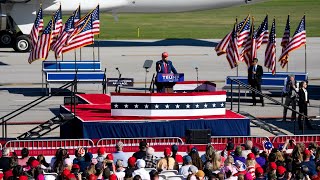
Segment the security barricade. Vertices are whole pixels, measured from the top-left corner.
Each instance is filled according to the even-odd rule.
[[[261,149],[262,149],[263,143],[263,141],[270,141],[269,137],[263,136],[212,136],[211,139],[211,143],[215,149],[220,150],[224,150],[228,142],[232,142],[234,145],[234,147],[245,144],[248,140],[251,140],[253,142],[253,146],[255,146]]]
[[[79,147],[83,147],[88,149],[90,152],[90,149],[94,147],[94,143],[92,140],[88,139],[57,139],[59,140],[53,139],[45,139],[43,140],[16,140],[8,141],[4,146],[5,148],[9,148],[11,149],[19,155],[20,155],[23,148],[27,148],[29,151],[29,155],[32,156],[36,156],[40,154],[43,154],[44,156],[49,155],[53,155],[55,154],[57,149],[61,148],[69,150],[74,150]]]

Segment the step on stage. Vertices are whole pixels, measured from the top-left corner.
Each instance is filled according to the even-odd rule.
[[[75,112],[76,118],[61,126],[60,134],[61,138],[87,138],[91,139],[106,138],[122,138],[145,137],[185,137],[186,130],[191,129],[211,129],[211,136],[250,136],[250,119],[225,108],[226,98],[226,91],[215,91],[213,92],[172,93],[111,93],[111,96],[103,94],[77,94],[79,100]],[[63,115],[71,113],[71,105],[60,105],[60,113]]]

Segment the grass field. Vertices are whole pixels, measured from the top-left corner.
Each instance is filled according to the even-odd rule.
[[[234,7],[204,11],[180,13],[141,14],[130,14],[122,13],[118,14],[119,21],[115,21],[112,15],[107,13],[100,14],[101,22],[101,30],[100,39],[138,39],[137,34],[137,29],[140,29],[140,38],[145,39],[185,38],[202,38],[207,39],[218,38],[222,38],[225,34],[231,30],[237,16],[240,21],[250,13],[255,19],[255,26],[258,27],[267,13],[269,16],[269,28],[270,30],[273,17],[276,17],[276,28],[277,36],[281,37],[283,33],[287,15],[290,14],[291,20],[291,35],[293,34],[304,13],[306,13],[306,19],[307,37],[320,37],[320,17],[319,13],[320,7],[320,0],[271,0],[266,2],[256,4]]]

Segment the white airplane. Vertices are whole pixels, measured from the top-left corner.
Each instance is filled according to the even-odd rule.
[[[81,8],[81,12],[86,12],[93,9],[99,4],[100,6],[100,11],[110,11],[115,14],[118,12],[136,12],[145,13],[168,12],[181,12],[202,10],[227,7],[237,5],[246,4],[250,2],[258,2],[264,0],[0,0],[1,11],[0,32],[0,46],[12,47],[19,52],[27,52],[31,50],[29,34],[32,28],[36,13],[39,8],[40,3],[42,4],[43,12],[50,15],[58,9],[61,3],[62,15],[71,14],[80,4]]]

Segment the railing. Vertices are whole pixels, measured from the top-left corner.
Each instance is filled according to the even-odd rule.
[[[67,83],[58,88],[58,91],[54,93],[50,93],[49,96],[44,95],[36,99],[9,113],[5,115],[0,118],[1,120],[0,124],[2,127],[2,137],[3,139],[7,139],[7,122],[21,114],[40,104],[45,101],[58,94],[63,90],[67,89],[70,87],[74,88],[71,90],[72,92],[71,96],[73,97],[77,91],[77,81],[75,77],[75,80]]]
[[[179,145],[183,145],[184,143],[184,142],[181,138],[177,137],[157,137],[153,138],[106,138],[100,139],[97,143],[97,147],[115,147],[118,142],[121,141],[124,145],[125,146],[139,146],[140,141],[144,141],[151,146],[162,145],[175,145],[173,144]]]
[[[235,146],[241,145],[246,143],[249,139],[250,140],[253,142],[253,145],[258,147],[261,148],[262,146],[263,141],[270,141],[269,137],[265,136],[227,136],[229,137],[223,136],[211,136],[211,143],[215,148],[216,149],[223,149],[225,148],[227,143],[231,141]]]
[[[304,123],[305,125],[304,118],[310,119],[309,118],[309,117],[290,107],[272,98],[271,97],[264,94],[256,89],[251,87],[251,86],[244,83],[236,79],[235,79],[228,77],[226,78],[231,81],[231,111],[233,108],[233,84],[232,82],[234,82],[238,84],[238,112],[240,112],[240,86],[244,87],[244,88],[254,92],[267,99],[273,102],[278,105],[282,105],[281,106],[290,110],[303,117],[302,120],[302,134],[304,134]],[[295,133],[295,126],[296,122],[294,122],[294,135]]]

